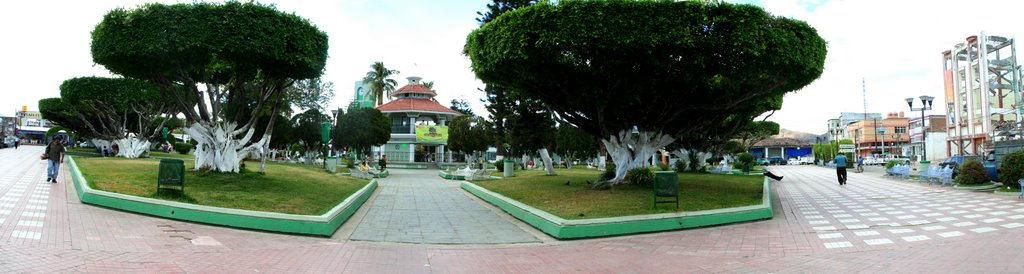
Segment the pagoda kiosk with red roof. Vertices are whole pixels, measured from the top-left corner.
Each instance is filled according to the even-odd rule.
[[[374,149],[376,154],[383,154],[388,156],[389,166],[402,167],[427,167],[416,163],[443,162],[448,138],[447,122],[462,114],[440,104],[434,99],[438,93],[423,85],[420,77],[407,77],[410,83],[389,94],[391,101],[376,108],[389,117],[392,125],[391,138],[385,145]]]

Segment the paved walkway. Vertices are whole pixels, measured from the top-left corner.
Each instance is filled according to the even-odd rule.
[[[510,272],[515,273],[560,272],[606,273],[613,272],[649,273],[708,272],[887,272],[947,273],[1024,272],[1024,228],[1019,227],[1024,202],[1013,197],[963,191],[884,179],[871,174],[850,174],[850,184],[842,188],[835,183],[833,170],[808,166],[785,166],[774,169],[786,179],[774,186],[778,198],[776,218],[770,220],[699,229],[584,240],[520,244],[470,245],[399,244],[348,240],[347,235],[354,234],[356,222],[346,223],[332,239],[251,231],[169,220],[81,204],[73,195],[65,167],[58,184],[45,183],[45,164],[37,159],[43,147],[23,146],[20,150],[0,149],[0,245],[0,272],[150,272],[167,273],[190,272],[219,273],[260,272],[289,273],[457,273]],[[369,216],[368,209],[356,214]]]
[[[436,170],[410,170],[392,169],[388,178],[378,179],[380,191],[368,205],[369,209],[351,236],[351,240],[411,243],[456,244],[526,243],[540,241],[501,216],[502,212],[496,212],[484,206],[482,201],[471,198],[459,188],[460,181],[446,180],[439,177]]]

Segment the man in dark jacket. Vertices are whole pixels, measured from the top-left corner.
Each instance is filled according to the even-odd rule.
[[[49,145],[46,146],[45,153],[48,157],[47,180],[49,182],[56,183],[57,178],[60,165],[64,160],[65,148],[61,142],[59,138],[54,138]]]

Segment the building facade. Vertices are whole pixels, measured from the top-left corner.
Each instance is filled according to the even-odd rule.
[[[812,156],[812,144],[792,138],[770,138],[754,143],[748,151],[757,159],[767,159],[775,157],[778,157],[782,159],[790,159],[807,156]]]
[[[932,162],[937,162],[947,157],[946,143],[947,133],[947,117],[944,115],[930,115],[923,117],[909,118],[909,125],[910,143],[905,147],[904,151],[905,155],[916,161],[920,161],[923,157]]]
[[[943,64],[945,95],[948,123],[946,127],[947,137],[945,145],[947,149],[946,155],[982,155],[993,149],[992,142],[996,140],[998,128],[1021,121],[1020,71],[1017,62],[1014,39],[1000,36],[990,36],[983,33],[967,37],[965,42],[957,44],[952,49],[943,52]]]
[[[423,85],[420,77],[407,77],[409,83],[390,94],[391,101],[376,108],[388,116],[391,120],[392,131],[390,140],[384,145],[373,149],[376,154],[387,155],[389,162],[403,163],[442,162],[447,152],[446,147],[448,134],[447,123],[457,116],[462,114],[440,104],[434,99],[437,93]]]
[[[884,119],[874,119],[857,121],[848,125],[846,129],[849,133],[853,140],[859,157],[878,157],[884,154],[903,155],[902,146],[909,143],[910,137],[908,130],[909,119],[905,117],[903,112],[895,112],[893,113],[888,113]]]

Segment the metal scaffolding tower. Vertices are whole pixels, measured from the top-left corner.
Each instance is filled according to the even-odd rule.
[[[992,142],[1011,137],[1003,132],[1021,125],[1021,109],[1024,105],[1020,93],[1020,67],[1017,63],[1014,39],[1000,36],[987,36],[983,31],[980,36],[967,37],[966,42],[957,44],[952,51],[943,51],[943,64],[945,83],[945,95],[949,120],[948,127],[947,149],[948,154],[981,155],[992,149]]]

